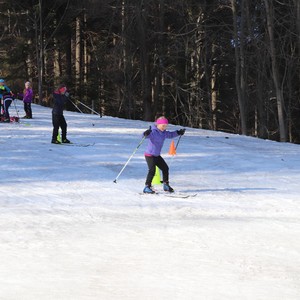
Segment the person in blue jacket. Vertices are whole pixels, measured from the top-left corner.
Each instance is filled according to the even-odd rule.
[[[165,160],[161,156],[161,150],[163,146],[165,139],[170,139],[176,137],[185,133],[185,129],[182,129],[174,131],[167,131],[168,121],[165,117],[161,117],[156,120],[156,126],[152,126],[147,130],[143,133],[148,141],[147,147],[145,153],[145,157],[148,167],[148,173],[146,178],[145,187],[142,193],[155,193],[151,186],[152,180],[155,174],[156,165],[162,172],[163,180],[163,187],[164,191],[172,193],[174,190],[169,184],[169,168]]]
[[[64,107],[66,102],[69,100],[68,95],[67,88],[65,84],[61,84],[54,92],[53,95],[54,101],[52,113],[53,132],[52,137],[52,143],[57,144],[66,143],[70,143],[70,142],[67,138],[67,124],[63,114]],[[59,129],[60,127],[62,132],[61,137],[61,141],[57,140]]]
[[[13,94],[8,86],[5,85],[5,81],[4,79],[0,79],[0,94],[1,104],[1,108],[3,108],[4,116],[4,122],[10,122],[9,109],[10,106],[13,100]]]

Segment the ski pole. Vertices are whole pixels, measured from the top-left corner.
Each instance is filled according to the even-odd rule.
[[[123,167],[113,182],[116,183],[117,183],[117,180],[126,167],[127,165],[134,155],[143,142],[145,140],[146,136],[144,136],[141,141],[140,141],[138,145],[133,152]]]
[[[83,113],[75,103],[69,98],[69,100],[80,113]]]
[[[181,134],[176,144],[175,149],[176,151],[178,146],[178,145],[182,136]]]
[[[83,103],[79,101],[79,103],[86,107],[87,108],[91,111],[100,116],[100,118],[103,116],[88,106]]]
[[[176,144],[175,149],[176,151],[178,146],[178,145],[182,136],[183,135],[180,135]],[[173,164],[174,156],[172,156],[171,161],[169,166],[171,166],[172,162]]]
[[[179,138],[176,145],[175,149],[176,151],[181,138],[185,132],[186,129],[184,128],[180,130],[183,130],[183,134],[179,136]]]

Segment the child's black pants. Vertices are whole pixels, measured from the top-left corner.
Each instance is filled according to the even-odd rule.
[[[163,182],[168,182],[169,180],[169,168],[164,159],[160,156],[154,157],[156,156],[145,156],[146,161],[148,166],[148,172],[146,180],[146,185],[151,186],[152,180],[155,174],[156,165],[162,172],[163,178]]]

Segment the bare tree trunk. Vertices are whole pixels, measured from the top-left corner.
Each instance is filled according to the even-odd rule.
[[[190,63],[192,76],[191,83],[191,101],[193,104],[193,109],[190,113],[193,117],[193,121],[191,126],[203,128],[203,120],[211,120],[211,118],[207,118],[204,112],[203,105],[203,95],[201,85],[201,81],[205,72],[203,72],[203,61],[200,59],[206,57],[205,51],[204,50],[203,43],[206,39],[205,34],[206,34],[205,30],[203,26],[203,21],[205,17],[203,10],[199,7],[199,11],[195,14],[191,9],[189,13],[191,21],[192,23],[196,17],[196,30],[191,43],[194,49],[190,55],[191,59]]]
[[[125,112],[127,118],[132,118],[135,114],[133,107],[132,94],[132,85],[131,78],[132,68],[132,64],[130,48],[130,42],[128,39],[128,31],[127,27],[129,22],[130,17],[129,15],[130,11],[124,0],[122,3],[122,19],[121,23],[122,27],[122,38],[121,43],[122,47],[121,52],[122,50],[122,55],[120,58],[120,68],[123,74],[124,84],[123,88],[120,94],[122,98],[123,108]]]
[[[40,106],[43,102],[42,86],[43,84],[43,71],[44,67],[43,60],[44,53],[43,36],[43,27],[42,8],[42,0],[39,0],[39,29],[40,30],[36,29],[37,52],[37,59],[38,79],[38,88],[39,102]]]
[[[83,20],[84,24],[83,27],[84,31],[83,38],[83,83],[84,89],[83,98],[85,103],[87,102],[88,94],[87,96],[88,86],[88,69],[89,59],[87,43],[87,37],[85,33],[86,33],[87,27],[87,14],[86,9],[84,9],[83,14]]]
[[[300,1],[298,0],[293,0],[295,1],[296,13],[296,22],[298,37],[298,51],[300,51]]]
[[[146,31],[145,16],[147,16],[147,4],[140,3],[142,4],[139,7],[138,5],[137,20],[139,32],[140,52],[140,65],[141,71],[142,93],[143,98],[144,116],[144,121],[153,121],[151,97],[151,91],[149,63],[149,59],[147,50],[147,46],[145,32]]]
[[[53,69],[54,75],[54,81],[55,87],[59,82],[59,81],[61,74],[60,70],[59,55],[59,50],[57,46],[57,41],[55,37],[54,40],[54,56],[53,60],[54,70]]]
[[[297,39],[298,49],[298,53],[300,50],[300,2],[299,0],[295,0],[296,14],[296,19],[297,33],[298,41]],[[300,85],[300,71],[298,74],[299,82],[299,87]]]
[[[31,51],[32,47],[32,40],[33,39],[29,38],[27,40],[27,46],[29,50],[26,59],[26,66],[27,70],[26,71],[27,75],[27,79],[31,81],[32,81],[33,70],[34,68],[34,64],[32,55],[33,51]],[[26,23],[27,21],[26,29],[27,33],[29,32],[31,25],[30,27],[29,12],[27,9],[26,13],[27,17]]]
[[[279,124],[280,140],[282,142],[286,142],[287,138],[287,134],[286,129],[284,113],[284,103],[283,92],[279,76],[277,59],[276,56],[276,49],[274,35],[274,10],[272,2],[274,0],[264,0],[265,4],[267,20],[268,33],[269,35],[270,51],[272,66],[273,80],[276,92],[277,106],[278,120]]]
[[[80,17],[79,15],[76,19],[75,39],[75,70],[76,88],[76,92],[77,96],[81,97],[80,82],[81,84],[81,22]]]
[[[244,55],[244,48],[243,50],[244,44],[244,28],[243,24],[244,20],[243,12],[245,8],[241,7],[242,14],[240,20],[241,24],[239,29],[238,26],[237,21],[236,0],[231,0],[231,3],[233,15],[234,39],[235,59],[236,70],[235,75],[236,87],[238,98],[239,107],[240,113],[241,128],[241,132],[243,135],[247,135],[247,131],[246,110],[245,108],[246,104],[245,90],[244,65],[245,58]]]
[[[217,130],[217,114],[216,116],[217,108],[217,93],[216,89],[217,69],[217,65],[214,63],[211,68],[211,96],[210,103],[211,101],[210,109],[211,113],[210,124],[211,122],[210,126],[212,130]],[[214,57],[216,48],[216,44],[212,44],[212,57]]]
[[[159,114],[164,115],[165,113],[165,88],[164,67],[165,39],[164,35],[160,33],[165,32],[165,10],[164,6],[165,4],[165,0],[159,0],[158,8],[159,10],[159,26],[160,34],[158,37],[158,42],[156,47],[157,55],[156,69],[153,85],[152,102],[153,100],[153,114],[155,115]]]

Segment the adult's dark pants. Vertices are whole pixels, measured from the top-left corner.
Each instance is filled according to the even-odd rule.
[[[12,99],[8,98],[6,99],[4,99],[3,102],[4,114],[6,119],[9,119],[10,118],[9,113],[9,108],[12,102]]]
[[[53,131],[52,140],[57,140],[57,139],[59,128],[61,128],[62,132],[62,140],[66,139],[67,131],[67,124],[63,115],[52,114]]]
[[[155,174],[156,166],[162,171],[163,181],[164,182],[168,182],[169,180],[169,168],[164,159],[160,156],[145,156],[146,161],[148,166],[148,172],[146,180],[146,185],[151,186],[152,180]]]

